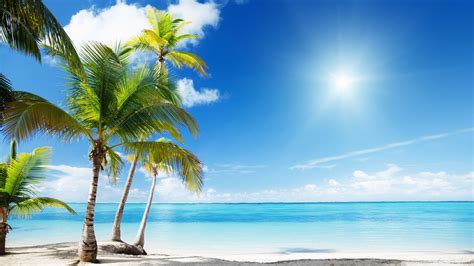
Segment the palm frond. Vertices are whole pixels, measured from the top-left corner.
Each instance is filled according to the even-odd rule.
[[[0,73],[0,110],[3,110],[5,104],[8,102],[13,100],[13,89],[11,84],[7,77]]]
[[[157,103],[149,104],[126,114],[118,119],[115,126],[113,127],[112,132],[117,133],[124,141],[139,139],[144,136],[148,136],[156,131],[163,131],[162,125],[161,123],[181,125],[186,126],[189,131],[194,135],[197,135],[198,131],[198,127],[196,122],[192,116],[185,110],[173,104],[165,103],[161,103]]]
[[[168,59],[172,62],[175,67],[180,68],[183,66],[186,66],[191,68],[195,70],[199,73],[205,76],[207,76],[207,74],[206,70],[207,66],[203,60],[198,56],[194,54],[189,52],[179,51],[171,51],[168,55]]]
[[[32,153],[23,153],[18,155],[16,160],[12,160],[9,164],[7,170],[7,177],[4,188],[7,193],[11,195],[15,195],[17,197],[31,197],[36,195],[36,193],[32,188],[32,186],[40,183],[45,177],[44,173],[46,172],[45,166],[48,162],[50,157],[50,149],[47,147],[36,148]]]
[[[66,209],[69,213],[76,215],[77,214],[69,205],[64,202],[57,199],[46,197],[35,197],[33,198],[29,198],[22,200],[13,203],[11,209],[11,213],[15,215],[20,218],[28,218],[33,214],[37,213],[41,211],[46,207],[55,207],[62,208]]]
[[[7,137],[19,140],[27,139],[37,132],[42,132],[58,136],[67,141],[81,136],[84,134],[91,137],[86,129],[68,113],[46,100],[33,94],[25,92],[15,92],[15,96],[16,100],[7,104],[7,108],[4,112],[4,118],[2,130]]]
[[[39,61],[41,61],[40,47],[40,43],[47,43],[66,54],[71,63],[78,65],[80,62],[74,46],[71,40],[60,24],[54,16],[41,0],[2,0],[0,3],[0,41],[7,43],[11,47],[25,53],[33,56]]]
[[[177,145],[170,142],[161,140],[162,141],[153,141],[131,142],[125,143],[124,146],[125,150],[130,153],[139,151],[140,155],[140,158],[146,158],[145,160],[150,163],[154,164],[158,166],[164,167],[177,174],[181,177],[183,182],[190,191],[197,192],[201,191],[202,187],[203,179],[202,164],[196,156],[187,150],[182,148]]]
[[[123,162],[120,155],[115,151],[112,149],[108,149],[106,153],[106,158],[103,163],[107,172],[109,176],[109,178],[111,178],[113,182],[113,184],[116,184],[117,177],[120,173],[121,169],[123,165]]]

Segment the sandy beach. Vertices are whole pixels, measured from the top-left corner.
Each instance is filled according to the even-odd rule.
[[[112,254],[101,251],[99,253],[99,263],[106,265],[177,265],[181,264],[198,265],[257,265],[261,264],[270,265],[371,265],[474,265],[474,254],[471,252],[459,253],[455,254],[451,253],[442,254],[438,253],[396,253],[392,254],[372,253],[328,253],[322,252],[318,253],[312,252],[302,253],[276,254],[246,255],[220,256],[176,255],[172,255],[153,253],[146,256],[132,256]],[[69,242],[35,246],[7,248],[7,255],[0,258],[0,265],[65,265],[78,264],[77,255],[77,243]]]

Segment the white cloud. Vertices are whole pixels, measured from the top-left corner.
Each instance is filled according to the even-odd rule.
[[[46,182],[38,186],[42,196],[48,196],[57,198],[67,202],[86,202],[88,197],[90,182],[92,173],[92,169],[88,167],[78,167],[66,165],[48,165],[52,178]],[[122,188],[120,185],[115,186],[112,184],[107,176],[102,175],[99,180],[97,199],[100,202],[117,202],[121,196]],[[146,197],[146,193],[138,191],[138,189],[134,189],[134,193],[130,193],[130,201],[140,201]]]
[[[372,148],[362,150],[358,150],[349,152],[339,155],[319,158],[315,159],[299,164],[293,165],[288,169],[295,170],[293,169],[303,170],[312,169],[317,167],[325,163],[342,160],[345,159],[379,152],[391,149],[393,149],[418,143],[421,142],[435,140],[449,137],[454,135],[473,132],[474,128],[467,128],[451,132],[433,135],[424,136],[419,138],[414,139],[400,142],[392,143]]]
[[[219,190],[213,187],[206,188],[199,194],[192,193],[187,190],[181,179],[173,176],[160,178],[156,187],[154,202],[298,202],[321,201],[388,201],[411,200],[473,200],[474,190],[474,172],[463,174],[450,174],[444,171],[436,172],[425,171],[412,174],[403,174],[404,170],[396,165],[388,165],[384,170],[374,173],[370,173],[360,170],[353,171],[352,175],[348,178],[336,179],[330,179],[326,182],[306,184],[298,187],[282,189],[266,189],[255,192],[238,192],[232,193]],[[77,167],[65,165],[50,165],[49,168],[53,174],[53,178],[46,183],[39,186],[42,195],[56,197],[68,202],[86,202],[89,188],[91,169],[86,167]],[[118,202],[122,191],[121,184],[116,187],[109,183],[107,177],[103,176],[99,180],[98,202]],[[130,202],[145,202],[148,194],[149,180],[143,189],[133,187],[130,196]]]
[[[204,88],[200,90],[196,90],[194,87],[193,80],[184,78],[177,81],[177,93],[181,96],[183,105],[187,107],[190,107],[198,105],[209,104],[215,102],[219,100],[220,94],[217,89],[212,89]]]
[[[181,18],[185,20],[191,22],[183,28],[183,33],[187,33],[197,35],[202,38],[204,35],[204,29],[207,27],[217,27],[220,20],[220,11],[218,5],[212,1],[201,3],[196,0],[181,0],[176,4],[172,4],[168,6],[168,11],[176,17]],[[196,43],[196,40],[193,40],[192,43]]]
[[[143,7],[138,4],[128,4],[124,1],[117,1],[115,5],[101,9],[93,7],[81,10],[72,16],[70,21],[64,28],[77,47],[89,41],[98,41],[110,45],[115,45],[118,41],[125,42],[130,38],[137,35],[144,29],[149,28],[148,22],[146,16],[146,9],[149,5]],[[204,29],[209,26],[213,27],[217,27],[220,19],[220,11],[218,6],[212,1],[201,3],[195,0],[182,0],[175,4],[168,6],[168,11],[185,20],[192,22],[182,30],[187,33],[192,33],[204,38]]]
[[[146,16],[146,7],[142,7],[136,4],[127,4],[124,2],[117,2],[116,4],[104,9],[98,9],[94,7],[81,10],[71,17],[70,22],[64,28],[73,41],[78,47],[88,41],[97,41],[102,42],[108,45],[115,45],[118,41],[125,42],[130,38],[139,34],[143,29],[148,28],[148,22]]]
[[[326,182],[318,185],[313,183],[307,184],[300,187],[285,189],[267,189],[255,192],[240,192],[234,193],[220,192],[213,188],[208,189],[200,195],[194,195],[188,192],[179,179],[173,178],[165,179],[159,184],[158,201],[175,202],[300,202],[323,201],[388,201],[411,200],[473,200],[474,186],[474,172],[461,175],[449,174],[445,172],[421,172],[410,175],[399,175],[404,170],[396,165],[389,165],[384,170],[370,174],[360,170],[355,170],[350,178],[343,180],[330,179]]]
[[[332,187],[335,187],[340,185],[341,184],[337,181],[333,179],[331,179],[328,181],[328,185]]]

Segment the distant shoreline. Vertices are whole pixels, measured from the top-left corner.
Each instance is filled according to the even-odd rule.
[[[153,204],[243,204],[241,205],[248,204],[342,204],[365,203],[474,203],[474,200],[452,200],[448,201],[332,201],[310,202],[153,202]],[[97,204],[118,204],[118,202],[97,202]],[[66,202],[69,204],[86,204],[86,202]],[[144,204],[147,202],[127,202],[127,204]]]

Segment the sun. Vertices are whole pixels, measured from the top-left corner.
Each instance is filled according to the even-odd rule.
[[[332,88],[337,94],[342,95],[346,95],[350,93],[351,91],[355,89],[358,79],[355,75],[343,72],[339,73],[333,74],[330,77],[330,83]]]
[[[340,73],[336,74],[333,74],[331,77],[331,81],[334,86],[341,89],[346,89],[352,87],[356,81],[356,78],[352,76],[345,73]]]

